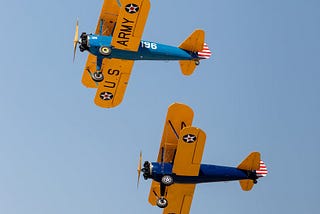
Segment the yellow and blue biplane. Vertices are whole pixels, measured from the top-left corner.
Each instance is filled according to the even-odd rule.
[[[98,89],[94,101],[98,106],[107,108],[114,107],[120,104],[123,98],[129,79],[133,65],[135,60],[178,60],[183,74],[186,75],[191,75],[201,59],[206,59],[210,57],[211,53],[204,41],[205,34],[203,30],[195,30],[179,47],[175,47],[161,44],[154,42],[142,40],[141,39],[150,8],[150,0],[104,0],[95,33],[93,34],[82,33],[79,39],[79,28],[77,20],[76,31],[74,41],[74,58],[78,43],[81,52],[88,51],[89,55],[83,73],[82,82],[86,87]]]
[[[169,106],[157,160],[156,162],[145,161],[142,167],[142,157],[141,152],[138,168],[138,183],[142,171],[144,179],[153,179],[149,195],[149,203],[164,209],[163,213],[189,213],[196,184],[201,183],[239,180],[242,190],[247,191],[251,190],[254,184],[256,184],[258,178],[266,176],[268,172],[266,166],[260,158],[260,152],[253,152],[236,167],[230,167],[205,164],[201,164],[202,157],[205,144],[206,136],[205,132],[198,128],[192,126],[193,114],[193,110],[185,104],[175,103]]]

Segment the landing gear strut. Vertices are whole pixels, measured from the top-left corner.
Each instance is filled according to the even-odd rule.
[[[166,198],[164,197],[165,193],[166,185],[161,182],[160,183],[160,196],[157,200],[156,203],[159,208],[164,208],[168,206],[168,202]]]

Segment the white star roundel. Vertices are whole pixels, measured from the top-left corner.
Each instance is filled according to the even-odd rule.
[[[196,141],[196,136],[192,134],[188,134],[183,136],[183,141],[187,143],[192,143]]]
[[[127,4],[125,7],[125,9],[127,12],[133,14],[131,13],[135,13],[139,11],[139,9],[138,5],[134,4],[130,3],[132,4]]]
[[[100,98],[103,100],[111,100],[113,98],[113,94],[109,92],[101,92],[100,94]]]

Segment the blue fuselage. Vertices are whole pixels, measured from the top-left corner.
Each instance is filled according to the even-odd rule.
[[[200,166],[199,174],[196,176],[189,176],[177,175],[172,173],[172,163],[164,163],[152,162],[151,171],[152,169],[151,178],[159,182],[160,182],[163,175],[171,175],[175,183],[200,183],[213,182],[228,181],[248,179],[255,179],[255,173],[250,172],[245,170],[241,170],[237,168],[233,167],[219,166],[216,165],[202,164]]]
[[[199,59],[196,53],[184,50],[180,48],[147,41],[141,41],[139,48],[137,52],[116,49],[111,47],[111,43],[112,37],[110,36],[103,36],[92,34],[88,36],[88,51],[96,56],[100,56],[104,58],[114,58],[132,60],[186,60]],[[103,56],[99,53],[99,49],[101,46],[110,47],[111,49],[111,54],[107,56]]]

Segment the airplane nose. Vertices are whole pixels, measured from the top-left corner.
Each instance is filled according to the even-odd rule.
[[[79,43],[80,41],[80,45],[79,47],[81,52],[84,52],[82,51],[88,50],[88,35],[84,32],[83,32],[80,37]]]
[[[151,166],[150,162],[146,161],[145,161],[143,165],[142,172],[143,172],[143,176],[145,180],[151,177]]]

